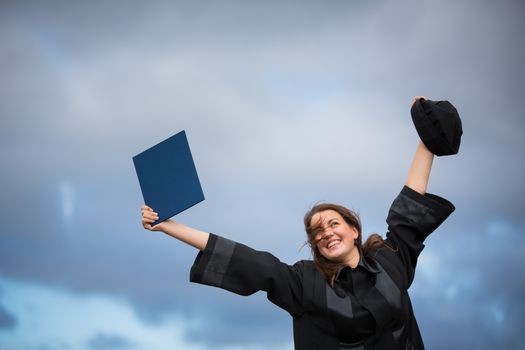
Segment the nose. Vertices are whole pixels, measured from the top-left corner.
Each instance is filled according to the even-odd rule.
[[[329,239],[334,234],[332,230],[330,229],[326,229],[321,238],[323,240]]]

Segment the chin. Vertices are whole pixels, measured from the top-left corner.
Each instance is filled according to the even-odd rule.
[[[352,256],[353,248],[351,249],[339,251],[327,252],[322,253],[323,256],[327,259],[334,262],[344,262],[348,256]]]
[[[343,257],[344,256],[343,254],[333,253],[331,254],[322,254],[325,258],[331,261],[336,262],[340,262],[344,260]]]

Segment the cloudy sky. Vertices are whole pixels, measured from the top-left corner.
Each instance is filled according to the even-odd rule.
[[[140,221],[141,194],[131,157],[181,130],[186,131],[207,200],[176,217],[179,221],[273,253],[288,264],[309,257],[302,225],[303,213],[319,199],[339,203],[360,211],[366,233],[385,233],[387,209],[402,186],[418,139],[408,112],[414,94],[453,102],[463,119],[464,134],[459,155],[435,159],[429,191],[444,196],[456,205],[456,212],[429,238],[410,292],[423,337],[429,349],[518,349],[525,340],[525,279],[522,272],[525,261],[524,111],[525,87],[525,5],[518,0],[301,1],[0,1],[0,350],[252,349],[293,349],[290,316],[267,301],[263,292],[246,298],[208,287],[189,283],[188,276],[196,251],[166,236],[141,229]]]

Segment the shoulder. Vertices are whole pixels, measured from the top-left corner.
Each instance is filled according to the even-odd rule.
[[[388,239],[382,241],[382,244],[373,247],[367,251],[365,257],[367,261],[379,261],[380,263],[389,262],[398,262],[398,257],[397,255],[398,251],[398,247],[394,245],[392,241]]]
[[[292,268],[296,270],[302,281],[307,285],[315,284],[315,285],[319,284],[323,284],[324,278],[312,260],[300,260],[294,264]]]
[[[402,262],[396,250],[386,242],[380,247],[372,250],[366,254],[366,262],[379,273],[375,276],[380,280],[392,280],[399,289],[400,290],[406,290],[409,285],[408,276],[407,278],[406,268]]]
[[[308,272],[317,271],[315,264],[312,260],[300,260],[293,264],[293,267],[297,269],[299,271]]]

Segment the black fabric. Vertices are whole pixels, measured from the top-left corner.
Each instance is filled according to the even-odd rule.
[[[373,250],[363,257],[356,268],[345,267],[338,272],[333,288],[316,269],[312,261],[304,260],[291,265],[283,263],[269,253],[255,250],[246,246],[212,234],[206,248],[198,254],[190,274],[190,281],[219,287],[243,295],[250,295],[260,290],[266,292],[269,300],[285,310],[292,316],[295,348],[302,350],[374,349],[379,350],[424,349],[422,340],[407,291],[413,280],[417,259],[424,246],[423,241],[433,231],[453,212],[454,207],[449,201],[431,194],[422,195],[405,186],[392,204],[387,217],[388,230],[384,246]]]
[[[448,101],[437,101],[418,99],[413,105],[411,109],[411,116],[419,136],[428,149],[433,153],[438,156],[450,155],[458,153],[463,132],[461,119],[455,107]]]
[[[330,315],[335,328],[340,342],[347,344],[361,344],[365,338],[373,335],[376,323],[372,313],[365,307],[366,303],[363,302],[374,286],[373,281],[378,270],[370,268],[364,261],[362,255],[360,261],[356,268],[346,267],[340,270],[337,274],[333,289],[326,283],[327,306],[330,311]]]

